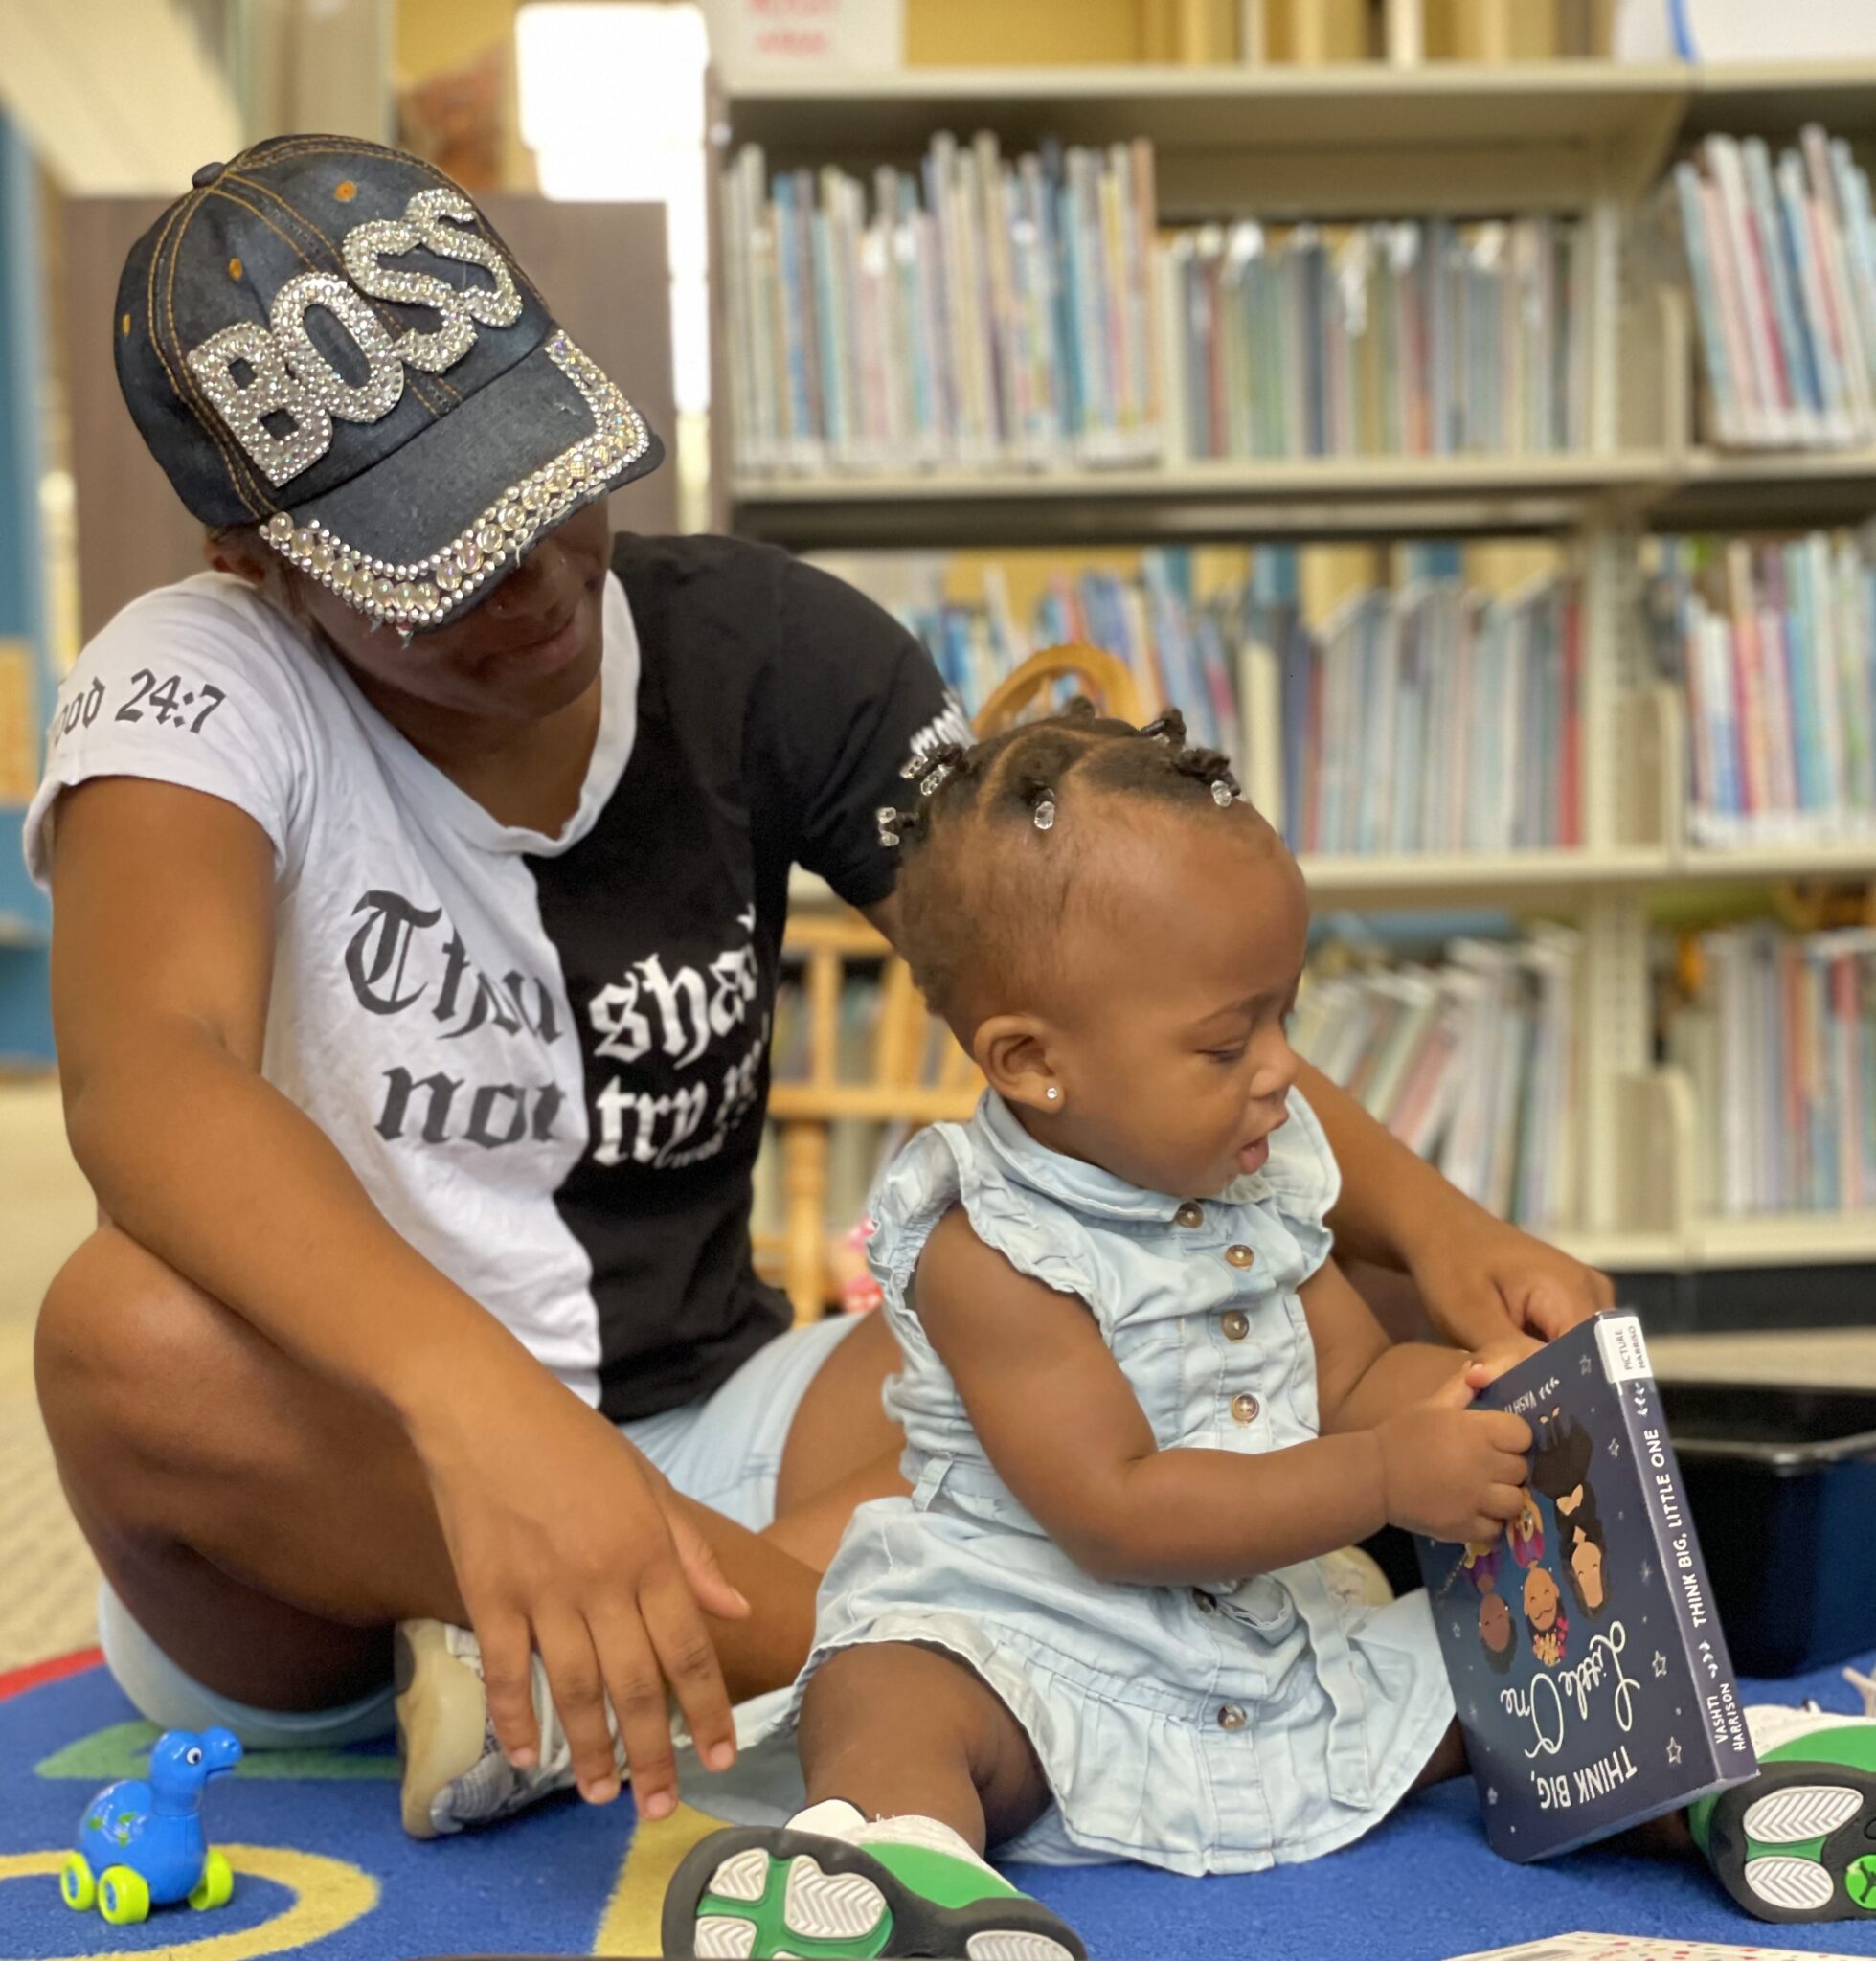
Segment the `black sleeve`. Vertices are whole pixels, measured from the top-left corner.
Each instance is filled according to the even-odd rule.
[[[876,903],[892,890],[896,869],[893,852],[879,842],[876,813],[881,805],[902,802],[908,788],[900,771],[910,755],[941,740],[970,742],[969,724],[920,642],[868,597],[828,573],[791,559],[779,578],[776,643],[762,694],[765,742],[776,770],[775,793],[788,827],[791,860],[825,878],[840,897],[858,908]]]

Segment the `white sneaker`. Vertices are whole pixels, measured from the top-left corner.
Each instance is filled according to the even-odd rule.
[[[472,1632],[432,1619],[400,1622],[395,1634],[396,1727],[403,1758],[401,1818],[407,1834],[420,1839],[451,1835],[507,1817],[551,1794],[572,1787],[576,1780],[570,1746],[554,1705],[539,1655],[531,1657],[532,1702],[540,1732],[539,1761],[531,1770],[515,1769],[503,1752],[487,1712],[479,1644]],[[615,1735],[615,1759],[622,1783],[627,1774],[624,1756]]]

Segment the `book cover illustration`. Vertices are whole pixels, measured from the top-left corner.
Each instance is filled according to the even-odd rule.
[[[1566,1851],[1649,1818],[1753,1773],[1756,1764],[1638,1320],[1632,1314],[1602,1313],[1552,1342],[1490,1386],[1479,1405],[1523,1415],[1533,1431],[1527,1501],[1521,1515],[1490,1544],[1461,1546],[1415,1541],[1493,1849],[1521,1863]]]

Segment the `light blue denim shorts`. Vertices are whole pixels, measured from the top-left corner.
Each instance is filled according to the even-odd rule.
[[[838,1344],[859,1323],[858,1318],[841,1316],[784,1333],[759,1350],[715,1391],[687,1406],[622,1425],[621,1430],[678,1491],[755,1532],[774,1521],[777,1479],[789,1431],[809,1385]],[[327,1748],[393,1733],[395,1694],[390,1683],[347,1704],[319,1711],[270,1711],[237,1702],[202,1685],[165,1655],[106,1586],[100,1589],[100,1641],[114,1678],[142,1714],[161,1728],[199,1729],[220,1724],[253,1748]]]

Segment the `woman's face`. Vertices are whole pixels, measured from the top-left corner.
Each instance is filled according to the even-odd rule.
[[[472,717],[508,721],[542,720],[579,697],[595,681],[601,660],[601,595],[610,553],[611,530],[604,498],[585,507],[536,541],[525,557],[470,611],[438,629],[414,633],[407,642],[390,625],[374,625],[331,592],[295,571],[296,597],[360,680],[420,704]],[[252,548],[263,565],[274,555],[257,541]]]
[[[1512,1639],[1512,1627],[1508,1606],[1503,1597],[1495,1592],[1484,1595],[1481,1602],[1480,1615],[1480,1631],[1485,1647],[1495,1653],[1502,1653],[1510,1647]]]

